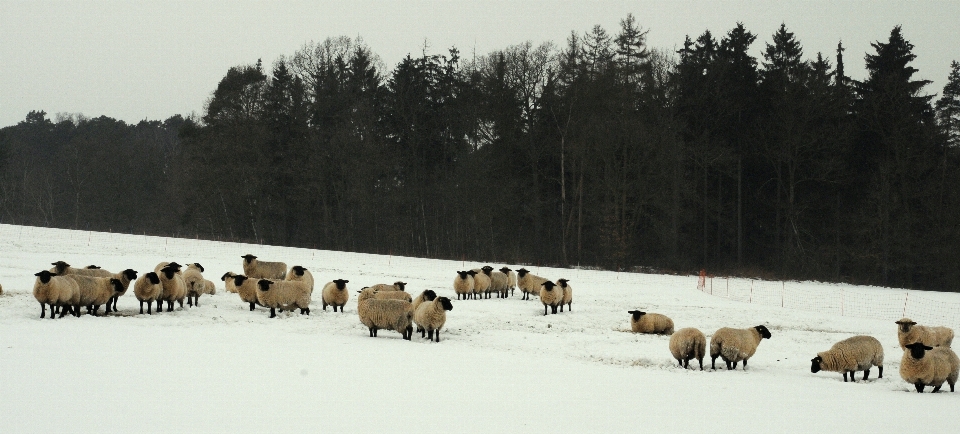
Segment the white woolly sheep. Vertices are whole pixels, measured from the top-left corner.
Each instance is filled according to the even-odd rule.
[[[259,304],[257,297],[258,279],[249,278],[243,274],[233,276],[235,286],[237,290],[238,295],[242,301],[249,304],[249,311],[255,311],[255,306]]]
[[[221,278],[225,285],[225,290],[230,293],[237,293],[237,288],[234,282],[233,278],[237,274],[227,271]]]
[[[112,309],[115,313],[118,310],[116,305],[119,298],[120,297],[126,294],[131,282],[137,278],[137,271],[131,269],[127,269],[123,271],[112,276],[113,277],[121,281],[122,287],[123,285],[123,290],[115,294],[111,301],[112,305]]]
[[[669,348],[673,356],[678,362],[680,367],[685,369],[689,368],[689,361],[692,359],[697,359],[699,363],[701,372],[703,369],[703,359],[706,353],[706,337],[701,331],[695,328],[684,328],[679,330],[671,336],[669,343]]]
[[[343,307],[349,299],[349,292],[346,287],[346,283],[350,280],[337,279],[326,283],[322,291],[322,305],[324,312],[328,305],[333,306],[333,311],[336,312],[338,307],[340,308],[340,312],[343,313]]]
[[[63,261],[58,261],[50,264],[55,266],[49,270],[51,272],[61,276],[71,274],[98,277],[113,277],[113,273],[102,269],[76,268],[72,267],[67,263]]]
[[[181,266],[177,262],[172,262],[161,268],[158,274],[161,280],[162,290],[161,296],[157,300],[157,311],[162,313],[162,305],[163,301],[167,301],[167,312],[173,311],[173,305],[176,300],[182,310],[183,306],[183,300],[186,296],[187,292],[187,287],[180,270]]]
[[[379,299],[390,299],[403,300],[412,303],[412,296],[408,293],[404,291],[381,291],[375,290],[374,298]]]
[[[423,302],[427,301],[431,301],[435,300],[437,296],[434,290],[424,290],[422,293],[412,300],[412,309],[415,314],[418,308]],[[423,330],[418,323],[415,332],[422,332]]]
[[[540,299],[544,306],[544,315],[547,315],[547,306],[551,306],[551,313],[557,314],[558,305],[559,306],[563,299],[563,290],[557,286],[553,281],[546,281],[541,286],[539,294]]]
[[[859,335],[837,342],[827,351],[817,353],[816,357],[812,359],[811,372],[816,373],[821,370],[842,373],[844,382],[847,382],[847,376],[849,372],[850,382],[855,382],[855,371],[864,371],[863,380],[867,380],[872,366],[877,366],[879,370],[878,378],[882,378],[884,353],[882,346],[878,340],[870,336]]]
[[[258,285],[257,299],[261,305],[270,308],[270,318],[276,317],[276,309],[287,310],[292,310],[299,307],[301,314],[309,315],[310,310],[309,305],[311,301],[311,296],[310,291],[305,282],[297,281],[274,281],[267,279],[259,279]]]
[[[949,384],[951,393],[955,391],[955,387],[960,371],[960,360],[955,352],[948,347],[943,346],[937,347],[932,347],[919,342],[906,345],[900,367],[900,375],[907,383],[914,384],[918,393],[923,393],[923,389],[927,386],[934,386],[933,393],[938,392],[945,381]]]
[[[160,278],[156,272],[149,272],[137,279],[134,284],[134,294],[140,303],[140,314],[143,314],[144,303],[146,303],[147,309],[147,313],[152,315],[152,303],[158,300],[162,294],[163,288]]]
[[[285,280],[290,281],[302,281],[306,283],[312,295],[314,288],[314,280],[312,275],[310,271],[303,267],[299,265],[294,265],[290,270],[285,276]]]
[[[464,300],[470,295],[472,295],[475,281],[473,275],[470,271],[457,271],[457,276],[454,280],[453,286],[459,300],[462,295]]]
[[[452,310],[453,306],[449,298],[445,297],[436,297],[433,301],[423,302],[415,311],[414,316],[414,320],[421,332],[421,337],[427,336],[429,340],[434,340],[434,333],[436,333],[436,342],[440,342],[440,329],[444,326],[446,318],[446,311]]]
[[[98,311],[101,305],[106,305],[105,315],[111,312],[111,306],[109,303],[116,294],[124,289],[120,280],[112,277],[96,277],[74,274],[68,274],[67,277],[76,281],[79,287],[79,292],[78,305],[74,307],[79,311],[79,306],[86,306],[89,313],[98,317]]]
[[[285,263],[281,262],[271,262],[259,261],[256,256],[250,254],[241,256],[244,260],[242,264],[244,274],[250,278],[259,279],[277,279],[281,280],[285,278],[287,273],[287,267]]]
[[[941,326],[920,326],[915,322],[908,318],[904,318],[895,322],[898,326],[898,340],[902,349],[906,350],[906,345],[915,342],[921,342],[926,345],[931,346],[942,346],[951,347],[952,341],[954,334],[953,330],[947,327]]]
[[[674,324],[671,318],[664,315],[656,313],[648,313],[637,310],[628,311],[631,315],[631,330],[635,333],[656,334],[671,335],[674,331]]]
[[[508,296],[509,286],[509,278],[506,274],[499,271],[495,271],[491,266],[484,266],[482,269],[483,273],[489,277],[491,282],[489,287],[485,294],[486,298],[490,298],[490,293],[492,292],[497,294],[498,298],[505,298]]]
[[[186,296],[188,306],[195,306],[199,307],[199,299],[200,295],[205,293],[206,289],[204,277],[202,275],[204,268],[198,263],[187,264],[187,269],[183,271],[182,277],[186,286]]]
[[[163,261],[165,262],[161,262],[155,267],[154,272],[160,274],[162,269],[170,265],[173,265],[176,271],[176,274],[182,275],[182,265],[175,262],[169,262]]]
[[[41,304],[41,313],[40,318],[45,318],[46,306],[48,303],[51,311],[50,316],[51,320],[56,317],[54,310],[55,306],[62,306],[61,318],[71,311],[71,306],[75,304],[79,297],[79,287],[76,281],[63,276],[57,276],[47,270],[44,270],[35,274],[37,277],[33,290],[34,297]]]
[[[714,333],[710,341],[710,353],[712,361],[712,369],[716,370],[715,363],[718,356],[726,362],[728,371],[735,369],[739,361],[743,360],[743,369],[746,370],[748,360],[755,352],[762,339],[770,339],[772,335],[764,325],[759,325],[752,328],[745,329],[721,328]]]
[[[563,297],[559,305],[561,313],[563,311],[565,303],[568,307],[568,311],[572,311],[572,286],[568,284],[570,280],[561,278],[557,280],[557,283],[563,291]]]
[[[391,285],[389,284],[378,284],[368,287],[374,291],[405,291],[406,282],[398,281]]]
[[[362,291],[358,297],[358,315],[361,322],[368,328],[370,337],[377,337],[379,329],[399,331],[405,340],[411,340],[413,331],[412,323],[413,319],[412,303],[402,300],[384,300],[374,298],[375,290],[369,288]]]
[[[485,274],[482,269],[473,269],[474,283],[474,290],[470,298],[475,298],[482,299],[488,292],[491,286],[491,280],[489,275]]]
[[[508,277],[508,288],[510,291],[510,296],[513,296],[515,290],[517,286],[517,274],[508,267],[504,266],[499,271],[507,275]]]
[[[204,294],[213,295],[217,294],[216,293],[216,287],[214,283],[215,282],[209,281],[211,280],[204,279]]]
[[[539,289],[544,282],[548,281],[548,279],[534,275],[524,268],[520,268],[517,272],[518,279],[517,283],[523,294],[522,300],[529,300],[531,295],[539,295]]]

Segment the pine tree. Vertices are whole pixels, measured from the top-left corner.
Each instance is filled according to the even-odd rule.
[[[951,61],[951,70],[946,85],[944,86],[941,98],[936,103],[936,107],[939,123],[946,133],[948,138],[948,142],[951,147],[956,147],[960,146],[960,62]]]

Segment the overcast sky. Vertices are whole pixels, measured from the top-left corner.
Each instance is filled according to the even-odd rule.
[[[649,30],[648,45],[671,50],[681,45],[686,34],[694,38],[709,28],[718,39],[739,21],[758,37],[752,48],[756,57],[782,22],[800,39],[807,59],[822,51],[833,63],[837,42],[843,40],[847,75],[863,78],[863,58],[873,41],[886,41],[893,26],[902,24],[904,37],[915,45],[917,76],[935,82],[925,90],[931,94],[941,92],[951,61],[960,59],[960,1],[843,0],[821,1],[676,1],[646,0],[624,1],[348,1],[24,1],[0,0],[0,127],[19,123],[30,110],[45,110],[52,119],[58,112],[104,115],[135,123],[142,119],[161,120],[175,114],[199,113],[229,66],[252,63],[261,58],[268,67],[281,55],[291,55],[305,43],[341,35],[362,37],[390,70],[408,53],[419,54],[426,40],[432,54],[444,52],[449,46],[457,46],[463,55],[482,54],[529,40],[538,43],[549,40],[561,45],[572,30],[582,34],[599,24],[615,35],[621,19],[631,12],[643,28]]]

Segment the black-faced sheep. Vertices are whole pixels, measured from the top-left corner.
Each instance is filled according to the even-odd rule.
[[[326,284],[322,291],[322,305],[324,312],[328,305],[332,306],[335,313],[338,307],[340,308],[340,312],[343,313],[343,307],[349,299],[349,292],[347,289],[346,284],[350,280],[336,279]]]
[[[474,279],[470,271],[457,271],[458,276],[454,280],[453,286],[458,300],[463,296],[463,300],[473,293]]]
[[[901,377],[907,382],[914,385],[918,393],[923,393],[925,386],[934,386],[933,393],[938,392],[945,381],[949,384],[951,393],[955,391],[955,387],[960,371],[960,360],[954,351],[948,347],[943,346],[937,347],[932,347],[919,342],[907,344],[901,361],[900,372]]]
[[[261,279],[257,281],[258,287],[257,298],[260,304],[271,309],[270,319],[276,317],[276,309],[287,310],[292,310],[299,307],[301,314],[309,315],[310,310],[309,305],[311,301],[311,295],[309,289],[304,282],[296,281],[274,281],[267,279]]]
[[[568,311],[572,311],[572,287],[569,283],[568,279],[561,278],[557,280],[557,283],[563,291],[563,297],[560,303],[560,312],[563,312],[563,305],[566,304],[568,308]]]
[[[656,313],[648,313],[637,310],[628,311],[631,315],[631,330],[635,333],[656,334],[671,335],[674,331],[674,325],[672,319],[664,315]]]
[[[140,314],[143,314],[144,302],[147,306],[147,313],[152,315],[152,303],[161,297],[163,289],[160,278],[156,272],[149,272],[138,278],[134,284],[134,294],[140,303]]]
[[[878,378],[882,378],[884,353],[882,346],[878,340],[870,336],[855,336],[835,343],[828,351],[818,353],[816,357],[812,359],[811,372],[816,373],[822,370],[842,373],[845,383],[849,372],[850,381],[855,382],[855,371],[864,371],[863,380],[867,380],[872,366],[877,366],[879,370]]]
[[[394,330],[400,332],[404,340],[411,340],[413,331],[413,318],[412,303],[402,300],[384,299],[376,299],[374,295],[376,291],[368,288],[362,291],[358,297],[358,315],[361,322],[368,328],[370,337],[376,337],[379,329]]]
[[[436,334],[436,342],[440,342],[440,329],[444,326],[446,318],[446,311],[452,310],[453,306],[449,298],[445,297],[437,297],[432,301],[428,301],[421,304],[416,310],[414,314],[414,321],[418,326],[421,331],[421,338],[425,333],[430,340],[434,340],[434,331]]]
[[[241,256],[244,260],[242,263],[244,274],[250,278],[261,279],[276,279],[280,280],[284,279],[287,273],[287,267],[285,263],[281,262],[267,262],[258,260],[257,257],[251,254]]]
[[[547,307],[550,306],[552,314],[557,314],[559,304],[563,301],[563,290],[557,286],[553,281],[544,281],[541,285],[539,296],[544,308],[544,315],[547,315]]]
[[[712,362],[712,369],[716,370],[715,363],[717,357],[721,357],[726,363],[728,371],[735,369],[739,361],[743,360],[743,369],[746,370],[748,360],[755,352],[762,339],[769,339],[773,336],[766,327],[761,324],[752,328],[744,329],[722,328],[716,331],[711,338],[710,345],[710,351]]]
[[[906,350],[906,345],[915,342],[921,342],[926,345],[931,346],[943,346],[950,347],[954,336],[953,330],[947,327],[941,326],[920,326],[915,322],[908,318],[904,318],[895,322],[898,326],[898,340],[902,349]]]
[[[539,276],[534,275],[524,268],[520,268],[517,272],[518,279],[517,284],[523,293],[522,300],[529,300],[531,295],[539,295],[539,289],[542,284],[548,280]]]

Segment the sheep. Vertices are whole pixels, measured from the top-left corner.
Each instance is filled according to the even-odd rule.
[[[230,293],[237,293],[237,288],[234,282],[233,278],[236,274],[228,271],[220,278],[225,284],[225,290]]]
[[[934,386],[933,393],[938,392],[945,381],[949,384],[951,393],[955,391],[955,387],[960,371],[960,360],[955,352],[947,346],[933,347],[926,345],[921,342],[916,342],[907,345],[901,360],[900,375],[906,382],[914,384],[918,393],[923,393],[923,389],[927,386]]]
[[[877,366],[879,370],[878,378],[882,378],[884,353],[882,346],[878,340],[870,336],[859,335],[837,342],[827,351],[817,353],[816,357],[812,359],[811,372],[816,373],[822,370],[836,372],[842,372],[844,381],[847,382],[847,375],[849,371],[851,382],[855,382],[855,373],[860,370],[864,371],[863,380],[867,381],[871,366]]]
[[[668,317],[664,315],[655,313],[648,313],[637,310],[627,311],[632,315],[631,320],[631,330],[635,333],[657,334],[670,335],[674,333],[674,325],[672,320]]]
[[[473,275],[470,271],[457,271],[458,276],[454,280],[453,286],[459,300],[463,295],[463,299],[466,299],[468,295],[472,294],[475,282]]]
[[[490,292],[493,292],[497,294],[498,298],[506,298],[509,290],[509,278],[506,274],[499,271],[495,271],[491,266],[484,266],[482,269],[483,273],[489,277],[491,281],[491,283],[486,293],[486,298],[490,297]]]
[[[111,300],[112,304],[112,309],[115,313],[118,310],[116,305],[119,297],[125,295],[125,294],[129,288],[131,281],[137,279],[137,271],[131,269],[127,269],[117,274],[112,276],[120,281],[123,287],[122,291],[114,295],[113,299]]]
[[[281,262],[271,262],[259,261],[256,256],[250,254],[241,256],[244,260],[242,264],[244,274],[250,278],[261,279],[277,279],[281,280],[285,278],[287,273],[287,267],[285,263]]]
[[[375,292],[374,298],[381,299],[394,299],[407,301],[412,303],[412,298],[410,294],[403,291],[384,291],[374,290]]]
[[[241,300],[246,303],[249,303],[249,310],[254,311],[256,305],[260,304],[257,298],[258,279],[250,278],[242,274],[233,276],[235,286],[237,289],[237,293]]]
[[[387,284],[377,284],[370,287],[369,288],[375,291],[405,291],[405,285],[408,283],[400,281],[398,281],[391,285]]]
[[[187,264],[187,268],[182,275],[186,288],[186,296],[188,306],[194,306],[199,307],[199,296],[206,292],[205,281],[202,275],[204,268],[198,263]]]
[[[183,309],[183,300],[186,296],[187,292],[186,284],[180,270],[181,266],[174,261],[161,268],[157,275],[161,278],[162,290],[161,296],[157,300],[157,311],[162,313],[162,302],[167,301],[167,312],[172,312],[174,301],[178,302],[179,306]]]
[[[435,300],[437,296],[434,290],[423,290],[423,292],[412,300],[412,311],[416,314],[417,309],[423,302],[427,301],[431,301]],[[422,327],[418,324],[416,328],[416,332],[421,332],[423,331]]]
[[[557,309],[563,298],[563,290],[558,287],[553,281],[545,281],[541,286],[539,294],[540,299],[544,306],[544,315],[547,316],[547,306],[550,306],[552,314],[557,314]]]
[[[568,307],[568,311],[572,311],[572,286],[568,285],[569,280],[562,278],[557,280],[557,284],[562,288],[563,292],[563,298],[560,303],[560,312],[563,312],[563,306],[565,303]]]
[[[485,274],[482,269],[473,269],[474,283],[474,289],[471,295],[472,298],[477,298],[482,299],[485,293],[487,296],[491,286],[491,279],[489,275]]]
[[[903,318],[895,322],[898,326],[898,340],[902,349],[906,350],[906,345],[910,343],[919,342],[929,346],[940,346],[951,347],[952,341],[954,334],[953,330],[947,327],[939,326],[920,326],[915,322],[908,318]]]
[[[440,342],[440,330],[445,323],[446,317],[446,311],[452,310],[453,306],[449,298],[445,297],[436,297],[433,301],[423,302],[415,311],[414,316],[414,320],[420,330],[422,339],[426,335],[430,340],[434,340],[434,332],[436,332],[436,342]]]
[[[79,297],[79,287],[77,282],[64,276],[57,276],[47,270],[43,270],[35,274],[37,277],[33,290],[34,296],[41,306],[41,313],[40,318],[45,318],[46,304],[49,304],[51,309],[50,318],[55,319],[54,306],[63,306],[60,317],[66,316],[71,307]]]
[[[285,276],[285,280],[290,281],[302,281],[306,283],[312,295],[314,287],[314,280],[312,275],[308,269],[298,265],[294,265],[290,270]]]
[[[762,339],[770,339],[772,335],[764,325],[759,325],[752,328],[745,329],[721,328],[714,333],[710,341],[710,353],[712,360],[712,369],[716,370],[715,363],[717,357],[721,357],[726,362],[728,370],[736,369],[737,363],[742,360],[744,371],[747,367],[747,361],[755,352]]]
[[[669,348],[673,356],[678,362],[681,368],[688,369],[690,359],[697,359],[699,363],[701,372],[703,369],[703,361],[706,351],[706,337],[701,331],[695,328],[684,328],[679,330],[671,336],[669,343]]]
[[[326,284],[322,291],[322,305],[324,312],[328,305],[333,306],[333,311],[336,312],[338,307],[340,308],[340,312],[343,313],[343,307],[349,299],[349,292],[346,287],[348,280],[336,279]]]
[[[62,276],[72,274],[96,277],[112,277],[113,273],[102,269],[74,268],[64,261],[58,261],[50,264],[55,266],[49,270],[49,271],[57,275]]]
[[[412,323],[414,314],[411,303],[403,300],[396,300],[390,299],[386,300],[374,298],[375,290],[369,288],[362,291],[358,297],[358,315],[360,320],[369,330],[369,337],[377,337],[378,329],[394,330],[400,332],[404,340],[411,340],[413,331]]]
[[[138,278],[134,284],[134,294],[140,303],[140,314],[143,314],[144,303],[146,303],[148,314],[152,315],[152,303],[157,300],[162,295],[163,289],[160,278],[156,272],[149,272]],[[158,311],[161,309],[158,306]]]
[[[311,294],[305,282],[295,281],[274,281],[267,279],[261,279],[257,281],[258,286],[257,297],[259,303],[264,306],[270,308],[270,318],[276,317],[276,309],[287,310],[292,310],[299,307],[301,314],[309,315],[310,310],[309,305],[311,301]]]
[[[174,266],[176,270],[176,274],[178,274],[182,275],[182,266],[179,264],[175,262],[161,262],[155,267],[154,272],[158,273],[158,276],[161,272],[161,270],[169,265],[174,265]]]
[[[510,291],[510,296],[513,296],[514,291],[517,285],[517,274],[507,267],[505,266],[498,270],[508,276],[508,288]]]
[[[517,283],[523,294],[523,300],[529,300],[531,294],[539,294],[539,288],[547,279],[532,274],[524,268],[520,268],[517,272],[518,279]]]
[[[111,310],[110,302],[116,293],[123,291],[123,286],[121,280],[111,277],[96,277],[74,274],[68,274],[67,277],[76,281],[79,287],[79,296],[76,301],[75,308],[78,315],[80,306],[87,306],[87,311],[93,315],[98,317],[98,311],[101,305],[106,305],[105,314],[109,314]]]

